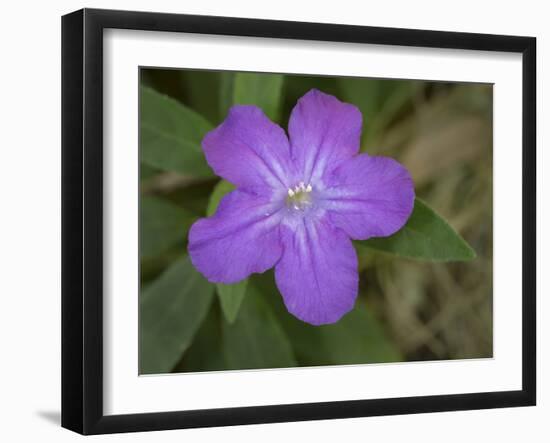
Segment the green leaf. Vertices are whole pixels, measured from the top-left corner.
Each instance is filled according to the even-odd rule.
[[[264,297],[268,301],[288,336],[292,338],[292,346],[300,366],[359,364],[402,361],[400,352],[386,335],[381,325],[368,309],[363,300],[358,300],[354,309],[343,317],[337,323],[320,326],[313,326],[299,320],[289,313],[284,305],[282,298],[275,286],[272,273],[267,273],[250,278],[250,286],[257,287]]]
[[[179,70],[179,75],[185,103],[197,112],[208,119],[210,122],[215,123],[219,122],[218,109],[218,102],[220,83],[220,78],[223,73],[218,71],[198,70]]]
[[[410,102],[421,86],[422,82],[406,80],[376,79],[345,77],[339,79],[339,86],[342,100],[356,105],[361,111],[363,118],[363,139],[371,140],[387,127],[406,104]]]
[[[406,224],[403,228],[393,235],[385,238],[375,238],[364,241],[357,242],[367,247],[400,256],[409,258],[433,261],[466,261],[476,258],[476,253],[460,235],[439,215],[425,203],[417,198],[415,202],[413,212]]]
[[[342,77],[338,79],[339,81],[339,86],[341,93],[341,99],[349,103],[356,105],[360,110],[363,117],[364,128],[368,128],[377,111],[380,109],[383,95],[383,91],[382,87],[384,80],[349,77]]]
[[[246,297],[243,303],[238,317],[234,323],[222,322],[223,351],[227,369],[247,369],[293,367],[297,365],[289,339],[285,333],[269,306],[254,285],[248,285]]]
[[[296,367],[296,360],[293,354],[289,338],[282,329],[277,319],[263,297],[254,288],[250,288],[241,313],[239,317],[233,325],[224,320],[219,304],[214,303],[196,335],[191,346],[182,359],[176,370],[182,372],[196,372],[235,369],[269,368],[278,367]]]
[[[207,210],[207,217],[212,216],[216,211],[220,201],[226,195],[231,191],[235,190],[235,186],[225,180],[221,180],[214,188],[209,199]]]
[[[339,364],[352,364],[401,361],[402,357],[400,351],[389,338],[381,325],[370,310],[365,302],[359,299],[356,303],[354,309],[335,324],[322,326],[319,333],[327,358]],[[302,347],[303,359],[319,360],[310,346]]]
[[[215,182],[208,180],[206,181],[195,181],[186,185],[178,187],[163,194],[164,197],[198,217],[203,217],[206,213],[208,204]]]
[[[220,96],[222,112],[226,114],[230,104],[255,105],[262,109],[265,114],[272,120],[277,121],[280,116],[282,96],[282,89],[284,76],[280,74],[254,73],[239,72],[237,73],[226,73],[226,75],[222,80],[222,87]]]
[[[149,165],[141,163],[139,172],[140,176],[140,181],[142,182],[148,180],[156,175],[160,171],[158,171],[154,168],[149,166]]]
[[[237,283],[229,285],[225,284],[217,284],[217,293],[219,297],[222,309],[226,319],[231,323],[235,321],[246,292],[247,284],[247,279]],[[209,202],[207,210],[207,216],[211,216],[215,213],[221,199],[230,192],[236,188],[233,185],[226,181],[222,180],[217,184],[212,193]]]
[[[141,293],[140,302],[140,374],[166,373],[172,370],[192,341],[194,336],[206,315],[212,302],[214,286],[207,282],[195,269],[187,256],[175,262],[156,280]]]
[[[219,105],[220,121],[224,120],[230,108],[234,104],[233,93],[234,89],[235,73],[225,71],[221,72],[220,83]]]
[[[188,230],[195,219],[195,217],[187,211],[166,200],[151,196],[142,196],[140,200],[140,257],[150,257],[165,251],[175,243],[184,239]]]
[[[223,320],[219,305],[213,302],[211,308],[196,334],[192,343],[175,369],[175,372],[196,372],[222,370],[227,369],[222,348],[222,324]]]
[[[207,164],[200,145],[202,138],[213,127],[205,118],[173,99],[161,94],[150,88],[142,86],[140,90],[140,153],[141,161],[150,166],[158,169],[177,172],[190,177],[212,177],[212,172]]]
[[[395,362],[403,360],[400,352],[386,335],[382,327],[369,310],[363,300],[358,300],[353,310],[336,323],[318,327],[314,329],[309,325],[302,324],[291,327],[294,331],[291,336],[295,337],[293,344],[302,365],[333,365],[379,363]]]
[[[217,293],[220,299],[221,307],[225,317],[229,323],[233,323],[236,319],[247,289],[248,279],[246,279],[234,284],[216,284],[217,289]]]

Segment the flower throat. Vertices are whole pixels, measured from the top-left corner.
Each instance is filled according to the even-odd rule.
[[[288,189],[288,195],[286,201],[288,207],[295,210],[303,211],[309,208],[312,204],[312,191],[313,189],[310,183],[306,185],[304,182],[300,182],[297,186]]]

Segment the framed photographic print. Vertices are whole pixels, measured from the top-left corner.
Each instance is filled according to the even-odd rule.
[[[536,395],[535,290],[536,225],[535,146],[535,38],[231,18],[85,9],[62,17],[63,194],[62,426],[84,434],[92,434],[535,405]]]

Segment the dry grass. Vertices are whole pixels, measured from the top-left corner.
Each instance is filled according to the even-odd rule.
[[[411,111],[385,131],[382,136],[370,141],[365,150],[372,152],[378,147],[402,161],[412,173],[418,194],[448,220],[476,250],[478,258],[468,263],[425,263],[403,260],[391,260],[381,257],[365,264],[363,271],[368,301],[389,327],[390,332],[408,360],[491,357],[492,352],[492,89],[488,85],[452,86],[433,91],[420,91]]]

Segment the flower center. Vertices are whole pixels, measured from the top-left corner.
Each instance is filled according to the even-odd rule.
[[[289,208],[300,211],[304,211],[312,205],[312,191],[313,189],[310,183],[306,185],[304,182],[300,182],[297,186],[288,189],[288,196],[286,202]]]

